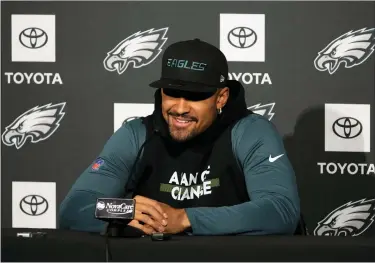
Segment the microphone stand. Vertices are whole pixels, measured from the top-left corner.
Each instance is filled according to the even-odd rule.
[[[105,230],[100,234],[105,236],[105,246],[106,262],[110,262],[111,259],[112,261],[112,255],[110,250],[109,237],[122,237],[126,236],[125,229],[126,225],[132,220],[119,221],[121,220],[109,220]]]
[[[112,260],[112,255],[110,251],[109,242],[109,225],[112,223],[109,223],[106,228],[105,235],[105,252],[106,262],[110,262],[108,261]]]

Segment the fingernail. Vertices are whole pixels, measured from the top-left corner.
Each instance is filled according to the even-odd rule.
[[[162,220],[162,223],[165,227],[167,225],[167,221],[166,220]]]
[[[164,217],[167,218],[168,218],[168,216],[165,212],[164,214]]]
[[[159,231],[162,232],[164,231],[164,228],[163,227],[159,227]]]

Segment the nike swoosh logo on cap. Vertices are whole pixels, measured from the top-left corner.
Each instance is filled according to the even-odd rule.
[[[274,157],[273,158],[270,154],[269,159],[270,162],[274,162],[278,159],[284,155],[285,154],[282,154]]]

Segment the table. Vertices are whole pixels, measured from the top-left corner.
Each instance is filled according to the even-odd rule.
[[[326,237],[304,236],[194,236],[175,236],[169,241],[151,241],[150,237],[130,238],[110,238],[110,248],[112,255],[112,261],[250,261],[375,261],[375,237]],[[52,230],[42,230],[48,233],[45,238],[32,239],[16,237],[16,232],[31,231],[26,229],[2,229],[2,261],[92,261],[101,262],[105,261],[105,238],[97,234],[74,231]]]

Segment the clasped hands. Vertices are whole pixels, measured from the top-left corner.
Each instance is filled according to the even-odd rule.
[[[190,226],[190,222],[184,209],[177,209],[163,203],[138,195],[133,198],[136,200],[135,210],[135,214],[134,219],[127,225],[137,228],[141,230],[145,233],[150,235],[157,232],[164,233],[169,233],[174,234],[182,232]]]

